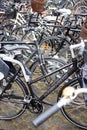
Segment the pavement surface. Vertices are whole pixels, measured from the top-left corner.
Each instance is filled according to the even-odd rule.
[[[26,110],[24,114],[17,118],[9,121],[0,120],[0,130],[81,130],[81,129],[76,127],[76,126],[73,125],[65,119],[61,113],[62,112],[59,112],[57,113],[44,123],[37,128],[34,127],[32,123],[32,120],[36,118],[34,117],[38,116],[31,113],[27,110]]]

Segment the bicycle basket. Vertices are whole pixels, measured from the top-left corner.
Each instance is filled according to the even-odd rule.
[[[9,67],[0,57],[0,80],[3,78],[1,77],[6,78],[8,75],[9,71]]]
[[[33,12],[35,12],[39,13],[43,12],[45,3],[45,0],[31,0],[31,5]]]
[[[84,21],[84,22],[81,29],[80,36],[81,37],[84,39],[87,39],[87,21]]]

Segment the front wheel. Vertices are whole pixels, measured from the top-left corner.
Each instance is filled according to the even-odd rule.
[[[73,100],[74,101],[69,104],[63,107],[62,107],[61,111],[65,118],[73,124],[78,127],[82,129],[87,130],[87,106],[86,106],[84,101],[83,94],[79,94],[77,98]],[[72,79],[74,80],[63,87],[62,88],[58,94],[59,94],[58,96],[58,100],[62,95],[62,90],[63,92],[64,88],[69,87],[80,88],[80,84],[79,84],[78,80],[76,80]]]

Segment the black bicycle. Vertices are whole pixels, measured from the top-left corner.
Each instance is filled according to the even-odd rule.
[[[73,58],[72,57],[73,64],[71,68],[61,77],[61,79],[54,83],[51,89],[47,90],[49,91],[45,93],[45,96],[42,96],[40,99],[42,100],[50,91],[52,92],[59,84],[65,80],[74,72],[76,75],[76,77],[75,77],[71,80],[61,87],[61,89],[58,94],[57,103],[51,107],[51,108],[44,112],[33,121],[34,126],[36,126],[36,127],[40,125],[50,117],[61,109],[62,113],[68,121],[69,121],[73,124],[80,128],[85,129],[87,129],[86,116],[86,112],[87,108],[86,103],[87,92],[87,88],[84,88],[83,84],[83,80],[82,73],[81,73],[83,69],[83,64],[85,65],[86,67],[84,69],[85,73],[84,77],[85,75],[84,81],[86,81],[86,72],[87,65],[85,64],[84,64],[82,58],[77,64],[77,59],[76,59],[74,54],[75,54],[73,50],[75,48],[82,47],[79,49],[84,48],[84,43],[83,41],[81,46],[81,44],[73,45],[71,45],[71,50]],[[85,52],[84,55],[87,56],[87,52]],[[85,59],[87,62],[86,58],[85,56]],[[78,67],[79,65],[79,69]],[[86,96],[85,94],[86,92]],[[81,64],[78,64],[79,63]]]
[[[16,59],[9,56],[5,54],[0,54],[0,57],[6,62],[13,63],[8,75],[6,79],[5,77],[0,83],[2,87],[0,89],[0,101],[1,105],[0,112],[0,119],[7,120],[13,119],[18,117],[23,114],[23,112],[27,109],[28,109],[33,113],[41,113],[43,110],[43,104],[44,102],[48,104],[49,104],[49,102],[45,102],[46,98],[47,97],[58,88],[61,89],[59,88],[63,89],[64,88],[60,86],[64,84],[65,81],[65,87],[70,86],[70,85],[74,87],[73,88],[77,89],[78,87],[81,88],[81,80],[80,69],[83,63],[81,62],[83,61],[82,59],[78,61],[78,58],[75,58],[73,48],[77,48],[82,46],[83,42],[82,43],[75,45],[71,45],[70,48],[72,56],[72,62],[62,66],[62,67],[50,72],[46,73],[43,74],[45,75],[38,75],[40,76],[32,80],[32,76],[28,70],[26,66],[23,65],[23,63]],[[78,96],[80,97],[72,103],[69,108],[65,107],[62,109],[63,113],[67,118],[72,123],[77,126],[81,128],[87,129],[86,122],[86,120],[85,121],[82,119],[86,119],[84,112],[83,114],[82,111],[82,110],[86,111],[86,107],[83,100],[82,96]],[[37,89],[34,88],[33,85],[35,83],[42,80],[43,78],[44,83],[49,83],[50,85],[46,90],[45,92],[43,91],[44,87],[39,84],[38,85],[38,90],[40,89],[44,92],[40,95],[36,95],[35,93]],[[52,84],[50,79],[52,75],[59,72],[59,75],[62,69],[63,73],[64,74],[60,75],[60,78],[54,78]],[[19,76],[19,74],[20,70],[22,70],[27,86],[26,86],[24,82]],[[55,100],[55,104],[57,99],[58,101],[60,96],[61,98],[61,90],[60,93],[57,91],[59,94],[58,98]],[[78,117],[81,118],[81,123],[80,120],[76,120],[77,115],[78,113]],[[14,64],[17,64],[18,66],[19,67],[15,68]],[[45,60],[44,64],[47,64],[48,60]],[[68,71],[64,72],[63,70],[67,70],[68,67]],[[75,113],[74,113],[77,109],[78,107],[78,111]],[[49,98],[52,100],[53,97]],[[35,65],[38,66],[38,64]],[[74,77],[73,75],[74,73]]]

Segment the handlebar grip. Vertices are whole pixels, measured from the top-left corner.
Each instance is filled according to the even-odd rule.
[[[50,108],[46,111],[44,112],[35,119],[33,120],[33,124],[36,128],[37,127],[43,123],[54,114],[58,111],[59,111],[61,107],[57,107],[59,106],[56,104]]]

